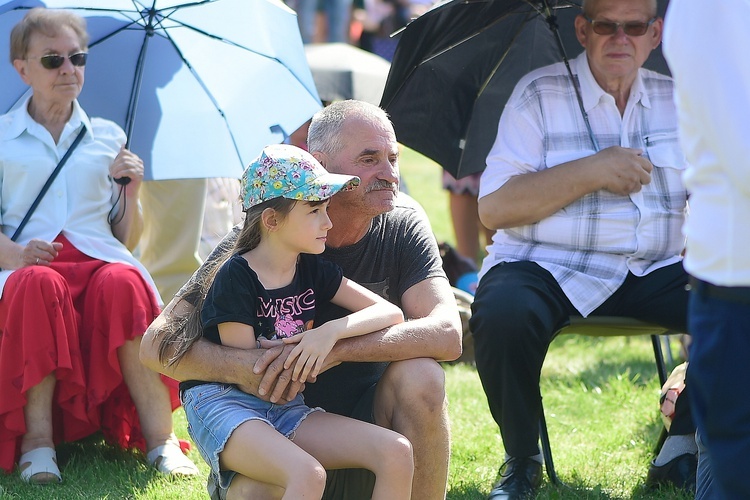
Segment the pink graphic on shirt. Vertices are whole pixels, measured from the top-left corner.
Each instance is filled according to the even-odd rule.
[[[290,314],[285,314],[278,317],[275,323],[276,336],[279,338],[291,337],[299,333],[301,333],[305,330],[303,321],[299,320],[295,320]]]

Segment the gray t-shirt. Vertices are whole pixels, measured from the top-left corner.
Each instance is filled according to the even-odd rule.
[[[370,229],[362,239],[353,245],[339,248],[327,247],[322,255],[342,268],[344,276],[364,286],[400,307],[401,298],[405,291],[423,280],[436,277],[446,278],[436,241],[429,224],[422,211],[407,203],[402,203],[391,211],[374,218]],[[320,406],[331,412],[349,416],[365,391],[380,379],[388,363],[343,363],[321,374],[315,384],[306,384],[305,401],[310,407]],[[195,300],[184,294],[192,281],[199,277],[209,263],[232,249],[241,226],[235,226],[208,258],[205,264],[177,294],[190,302]],[[331,304],[317,310],[315,323],[319,324],[346,315],[348,311]]]

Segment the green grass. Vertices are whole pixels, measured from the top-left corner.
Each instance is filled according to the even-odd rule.
[[[449,213],[448,193],[442,188],[442,169],[437,163],[410,149],[403,147],[400,160],[402,179],[410,195],[420,202],[428,214],[433,230],[438,241],[446,241],[454,245],[455,239]]]
[[[643,486],[648,465],[661,428],[657,405],[659,389],[649,337],[596,339],[563,335],[552,344],[543,370],[541,383],[556,468],[565,486],[553,486],[545,479],[538,499],[688,499],[672,491],[655,493],[645,491]],[[44,487],[23,485],[17,474],[0,475],[0,499],[47,500],[87,499],[202,500],[206,499],[205,480],[209,470],[195,450],[190,454],[203,473],[200,477],[184,480],[169,480],[147,466],[139,454],[118,450],[104,444],[96,436],[82,442],[58,446],[58,456],[64,476],[64,484]],[[445,365],[453,441],[448,496],[449,500],[479,500],[485,498],[496,478],[503,456],[503,449],[498,430],[490,415],[477,373],[472,365]],[[403,175],[411,194],[426,207],[438,240],[453,242],[448,213],[447,198],[441,188],[439,166],[406,149],[401,162]],[[186,438],[184,413],[179,410],[174,413],[175,428],[180,438]]]
[[[643,486],[648,465],[661,428],[657,405],[659,389],[649,337],[596,339],[564,335],[553,343],[543,370],[541,387],[547,414],[552,446],[558,473],[567,486],[553,486],[545,479],[538,499],[685,499],[674,492],[649,493]],[[205,478],[209,471],[195,450],[190,453],[203,473],[199,478],[171,481],[147,467],[139,454],[122,451],[103,444],[100,438],[93,437],[83,442],[58,446],[58,455],[64,476],[64,484],[37,488],[23,484],[16,474],[0,476],[0,498],[25,500],[60,499],[206,499]],[[450,500],[484,500],[495,479],[504,453],[499,433],[489,413],[476,371],[472,365],[445,365],[453,441],[448,496]],[[179,409],[175,414],[175,426],[180,437],[185,437],[184,413]]]
[[[553,486],[545,479],[538,499],[625,499],[636,498],[673,499],[684,498],[674,491],[652,492],[644,489],[645,474],[662,426],[657,407],[659,389],[649,337],[629,338],[620,337],[604,339],[563,335],[552,344],[542,372],[541,386],[556,469],[566,486]],[[497,470],[503,459],[503,449],[498,430],[489,413],[476,370],[468,365],[446,366],[453,441],[448,497],[455,500],[484,499],[497,477]]]

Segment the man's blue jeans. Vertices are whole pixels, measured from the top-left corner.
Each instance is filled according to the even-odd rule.
[[[700,453],[696,490],[696,499],[719,499],[726,500],[750,498],[750,401],[746,398],[750,385],[750,287],[737,288],[717,287],[697,280],[692,285],[689,307],[688,330],[692,337],[690,352],[690,365],[687,371],[688,384],[692,391],[690,401],[697,426]]]

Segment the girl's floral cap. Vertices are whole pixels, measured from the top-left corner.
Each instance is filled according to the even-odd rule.
[[[341,190],[351,190],[359,185],[360,179],[354,176],[329,173],[310,153],[295,146],[284,144],[273,144],[265,147],[259,156],[245,170],[241,179],[241,192],[244,210],[277,197],[306,201],[321,201],[329,198]]]

